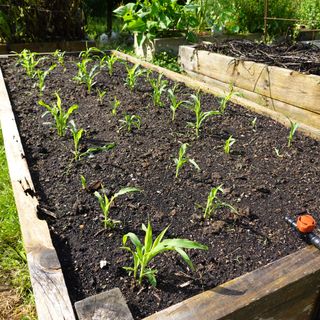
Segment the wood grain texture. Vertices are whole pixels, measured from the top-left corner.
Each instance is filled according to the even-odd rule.
[[[146,318],[143,320],[240,320],[315,320],[314,313],[315,304],[319,297],[320,283],[320,252],[317,248],[308,247],[265,266],[226,283],[215,288],[195,296]]]
[[[190,46],[181,46],[179,52],[180,61],[184,69],[199,73],[217,80],[227,83],[231,83],[240,88],[257,93],[270,98],[320,114],[320,77],[315,75],[307,75],[291,70],[248,61],[202,50],[198,50]]]
[[[11,181],[19,218],[24,245],[26,250],[28,263],[35,300],[38,318],[40,320],[74,320],[75,317],[65,284],[59,261],[52,243],[48,227],[46,222],[38,219],[37,214],[37,210],[38,202],[26,160],[9,98],[6,89],[1,69],[0,70],[0,117],[1,125]]]

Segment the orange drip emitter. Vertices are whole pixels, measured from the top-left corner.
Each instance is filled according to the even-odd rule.
[[[310,215],[308,214],[304,214],[306,215],[301,215],[297,218],[296,222],[292,219],[288,217],[285,217],[285,220],[299,233],[300,237],[308,243],[313,245],[320,249],[320,237],[313,232],[316,226],[316,222],[314,218]]]

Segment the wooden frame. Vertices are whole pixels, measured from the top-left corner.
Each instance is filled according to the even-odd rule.
[[[320,253],[318,249],[310,246],[210,290],[202,293],[150,316],[144,320],[225,320],[229,319],[246,320],[254,319],[261,320],[265,319],[284,320],[319,320],[320,265]],[[25,158],[14,116],[1,71],[0,72],[0,116],[9,168],[10,175],[15,197],[27,256],[36,303],[39,320],[45,319],[56,320],[64,319],[69,320],[76,319],[73,310],[64,281],[60,265],[50,237],[47,223],[38,219],[37,214],[37,199]],[[141,65],[154,71],[162,73],[173,80],[185,83],[189,87],[220,95],[224,95],[224,90],[191,78],[154,65],[119,52],[113,51],[116,56],[124,60]],[[233,100],[238,103],[244,102],[243,104],[260,113],[266,114],[279,121],[288,124],[287,118],[278,111],[271,110],[257,104],[248,103],[244,98],[235,96]],[[312,128],[308,131],[309,126],[304,126],[303,130],[314,136],[319,137]]]

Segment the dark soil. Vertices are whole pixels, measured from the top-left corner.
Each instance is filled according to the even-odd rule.
[[[267,45],[263,43],[256,43],[249,40],[224,40],[224,41],[214,42],[211,44],[202,44],[196,47],[199,50],[205,50],[218,53],[245,60],[263,63],[268,65],[282,67],[309,74],[320,75],[320,48],[310,44],[299,43],[291,44],[284,43],[282,44]]]
[[[73,144],[70,132],[63,138],[58,137],[54,128],[48,124],[50,115],[43,117],[44,109],[37,104],[39,97],[32,80],[27,79],[21,67],[16,67],[13,60],[0,61],[2,66],[40,204],[39,216],[48,221],[52,237],[60,259],[72,302],[118,286],[126,298],[135,319],[139,319],[289,254],[305,245],[284,221],[284,217],[309,212],[319,218],[320,146],[318,142],[296,132],[292,147],[287,147],[288,129],[273,121],[230,103],[224,115],[212,117],[205,121],[199,139],[186,124],[194,119],[193,113],[185,108],[177,110],[176,122],[172,122],[168,99],[163,97],[164,107],[153,107],[151,97],[151,89],[144,77],[140,78],[136,89],[131,93],[124,84],[126,73],[124,65],[118,62],[111,78],[105,69],[99,74],[96,87],[108,91],[102,104],[98,103],[96,89],[89,95],[84,87],[71,80],[75,74],[77,57],[70,57],[66,63],[67,71],[58,66],[47,78],[44,101],[56,102],[52,92],[59,90],[64,107],[78,102],[80,109],[71,116],[79,126],[87,130],[81,149],[116,142],[116,148],[73,162]],[[133,264],[130,255],[120,248],[124,233],[134,232],[142,239],[141,223],[152,222],[155,235],[170,224],[167,236],[192,239],[208,245],[209,251],[189,251],[190,256],[196,266],[196,271],[192,273],[177,254],[170,252],[156,258],[152,264],[158,271],[158,287],[153,289],[146,282],[140,288],[122,267]],[[80,175],[85,176],[89,185],[101,180],[108,194],[112,194],[125,186],[140,187],[144,192],[119,197],[109,214],[122,223],[113,230],[103,230],[102,214],[95,196],[81,188]],[[198,204],[205,205],[210,188],[223,185],[224,192],[219,198],[238,209],[238,216],[226,208],[218,209],[209,220],[204,221]],[[175,167],[173,159],[177,157],[180,143],[190,143],[186,155],[196,160],[201,169],[200,173],[187,164],[181,169],[179,177],[175,179]],[[141,129],[128,132],[124,130],[118,131],[124,113],[139,115],[141,119]],[[201,99],[204,110],[217,109],[220,101],[210,95],[202,94]],[[231,134],[236,140],[229,154],[224,154],[223,143]],[[179,99],[189,100],[193,91],[179,84]],[[118,114],[111,115],[111,103],[115,96],[121,101]],[[100,262],[104,260],[107,266],[100,268]],[[281,156],[276,156],[275,147],[279,150]],[[250,125],[256,117],[256,127]]]

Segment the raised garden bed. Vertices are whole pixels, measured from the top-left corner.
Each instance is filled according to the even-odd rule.
[[[290,47],[279,46],[272,49],[263,45],[256,44],[246,41],[229,41],[221,44],[217,43],[213,44],[208,43],[198,47],[186,46],[181,46],[179,55],[182,66],[187,73],[198,79],[226,91],[232,83],[235,90],[242,94],[242,102],[253,108],[263,106],[266,114],[272,114],[284,115],[294,121],[300,123],[301,128],[305,128],[307,132],[319,135],[320,123],[319,119],[320,111],[319,102],[320,94],[319,61],[319,49],[315,47],[311,48],[302,44]]]
[[[108,90],[105,99],[99,104],[95,89],[89,95],[85,88],[76,84],[71,80],[77,73],[75,64],[78,58],[70,56],[66,63],[67,71],[57,67],[47,78],[43,100],[54,102],[53,92],[58,90],[66,107],[78,102],[79,110],[72,115],[78,126],[86,129],[86,136],[81,145],[83,151],[90,147],[115,142],[116,148],[74,162],[72,152],[73,144],[69,131],[64,138],[57,137],[55,129],[47,125],[47,119],[42,117],[44,109],[38,105],[38,92],[22,70],[15,67],[15,60],[5,60],[1,63],[25,152],[21,149],[17,132],[12,130],[14,120],[9,110],[5,87],[1,86],[1,122],[6,142],[9,163],[19,211],[31,215],[20,214],[32,276],[38,275],[38,284],[35,288],[38,308],[45,310],[60,291],[66,299],[66,311],[58,304],[51,305],[52,319],[61,319],[61,313],[67,319],[72,319],[70,306],[52,244],[43,222],[36,218],[46,219],[58,254],[72,303],[97,293],[117,287],[121,289],[135,318],[162,319],[248,319],[256,317],[272,316],[276,319],[311,319],[316,316],[319,287],[320,259],[319,252],[312,248],[301,249],[304,245],[284,222],[284,217],[309,211],[319,218],[319,199],[317,189],[319,183],[320,149],[318,142],[300,134],[295,135],[292,147],[287,147],[288,129],[274,121],[232,104],[227,107],[225,114],[210,118],[205,122],[198,139],[185,123],[195,120],[190,110],[178,109],[175,122],[172,122],[168,98],[163,96],[164,107],[152,106],[151,88],[144,77],[139,78],[137,86],[132,92],[123,84],[126,74],[124,64],[117,63],[111,78],[105,70],[98,75],[96,87]],[[151,288],[145,281],[142,287],[138,286],[121,267],[132,264],[130,256],[120,249],[122,236],[128,232],[134,232],[141,238],[143,234],[139,227],[150,219],[156,234],[169,224],[168,237],[178,237],[196,240],[209,246],[209,251],[190,251],[190,256],[197,267],[195,272],[191,272],[177,255],[169,253],[154,260],[158,272],[158,288]],[[85,176],[89,184],[101,180],[108,194],[112,194],[124,186],[140,187],[143,192],[120,198],[110,212],[111,217],[122,222],[113,229],[104,230],[98,202],[92,193],[82,190],[80,175]],[[226,208],[219,209],[208,221],[201,219],[202,212],[195,204],[205,204],[209,189],[222,184],[226,192],[219,197],[237,209],[237,215]],[[179,177],[175,179],[175,166],[173,160],[177,155],[181,142],[189,143],[188,155],[196,160],[201,169],[200,173],[188,166],[182,168]],[[181,81],[207,92],[215,92],[211,88],[189,78],[146,63],[141,63],[151,69],[161,71],[170,78],[168,88],[173,86],[173,80]],[[128,132],[118,131],[124,113],[140,115],[142,128]],[[219,101],[210,94],[202,94],[201,99],[204,110],[218,109]],[[49,280],[48,289],[52,288],[50,282],[55,274],[59,275],[57,290],[44,299],[49,293],[41,286]],[[179,84],[178,100],[188,100],[194,91]],[[231,134],[236,140],[229,154],[224,154],[223,143]],[[116,116],[110,114],[115,95],[121,103]],[[29,176],[25,177],[25,156],[30,169],[35,189]],[[136,62],[134,58],[118,53],[120,57]],[[171,305],[175,305],[157,314],[152,314]],[[20,169],[15,169],[14,162],[20,164]],[[105,261],[107,265],[100,267],[100,261]],[[295,307],[287,308],[293,302]]]

